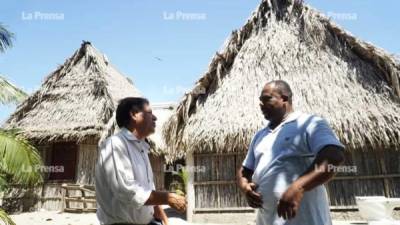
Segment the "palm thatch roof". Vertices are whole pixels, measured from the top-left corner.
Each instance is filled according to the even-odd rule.
[[[164,124],[166,123],[173,113],[176,107],[176,104],[172,102],[165,102],[163,103],[159,103],[151,104],[151,106],[153,114],[157,117],[156,124],[156,128],[155,133],[149,136],[150,145],[152,146],[153,152],[154,153],[165,153],[166,147],[165,143],[162,136],[162,129]],[[166,161],[169,161],[168,157]]]
[[[171,155],[175,157],[183,157],[187,151],[207,151],[218,152],[245,151],[253,135],[263,124],[263,117],[259,111],[258,98],[265,82],[277,79],[286,80],[292,87],[294,94],[294,106],[297,110],[322,116],[328,120],[342,141],[347,145],[348,149],[359,149],[366,146],[382,149],[391,147],[400,148],[400,64],[391,54],[366,42],[360,40],[341,28],[316,10],[298,1],[282,0],[263,0],[259,6],[241,29],[233,31],[220,52],[216,53],[204,75],[197,82],[193,90],[184,96],[175,113],[166,124],[164,128],[164,136]]]
[[[18,88],[7,80],[2,76],[0,74],[0,105],[6,104],[10,104],[12,103],[16,104],[24,100],[27,96],[27,94]]]
[[[100,138],[106,130],[106,125],[111,124],[114,119],[112,116],[118,102],[121,98],[132,96],[140,96],[139,91],[135,87],[133,82],[119,72],[111,65],[106,56],[101,53],[88,42],[84,42],[79,49],[62,65],[55,71],[50,74],[45,80],[40,89],[19,105],[17,109],[6,122],[5,127],[20,129],[23,135],[29,139],[39,142],[74,141],[81,141],[87,138]]]

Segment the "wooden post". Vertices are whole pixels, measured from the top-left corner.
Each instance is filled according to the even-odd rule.
[[[81,191],[81,194],[83,202],[83,210],[87,209],[87,205],[85,191],[84,189],[79,190]]]
[[[382,174],[386,175],[388,174],[387,171],[384,155],[384,151],[382,149],[384,148],[381,148],[377,151],[379,151],[379,159],[382,172]],[[390,183],[387,177],[384,177],[383,180],[385,196],[389,198],[391,197],[390,190]]]
[[[194,159],[193,152],[192,154],[191,152],[187,154],[186,161],[186,165],[188,169],[188,181],[186,189],[187,197],[187,203],[188,201],[187,210],[187,220],[188,222],[192,222],[193,220],[193,214],[195,207],[195,199],[194,180]]]
[[[69,209],[70,207],[70,203],[68,198],[71,197],[69,195],[69,191],[67,187],[65,190],[66,191],[65,195],[66,197],[65,206],[66,204],[65,208]]]

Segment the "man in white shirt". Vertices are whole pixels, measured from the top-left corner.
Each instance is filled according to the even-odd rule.
[[[167,204],[180,212],[186,211],[186,201],[184,197],[171,193],[159,191],[155,190],[152,169],[148,158],[149,146],[145,139],[147,137],[154,132],[156,118],[152,113],[148,100],[141,98],[130,98],[122,99],[119,104],[116,111],[116,119],[118,126],[122,129],[119,133],[107,139],[100,147],[98,161],[96,165],[96,196],[98,207],[97,216],[101,224],[130,224],[134,225],[161,224],[168,225],[168,219],[161,205]]]
[[[344,161],[343,151],[344,147],[339,141],[325,120],[319,117],[294,111],[292,105],[292,91],[286,82],[279,80],[267,83],[264,87],[260,97],[260,109],[269,123],[255,135],[251,143],[246,157],[238,174],[238,185],[246,197],[250,206],[258,209],[256,225],[331,225],[329,206],[326,190],[323,184],[329,181],[335,174],[335,168]]]

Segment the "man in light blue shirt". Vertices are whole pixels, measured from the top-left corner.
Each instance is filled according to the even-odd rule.
[[[258,209],[257,220],[257,225],[331,225],[329,206],[326,190],[323,184],[330,180],[335,174],[335,169],[344,161],[343,146],[329,126],[326,120],[319,117],[294,111],[292,105],[292,92],[289,85],[284,81],[278,80],[267,83],[264,87],[260,97],[260,108],[265,117],[269,122],[267,126],[256,133],[251,143],[246,157],[238,174],[238,185],[246,197],[250,206]]]

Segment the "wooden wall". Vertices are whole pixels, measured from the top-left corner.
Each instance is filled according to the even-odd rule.
[[[195,208],[222,208],[243,207],[247,207],[247,203],[237,186],[235,178],[237,169],[241,166],[243,159],[244,161],[245,154],[239,154],[234,153],[230,154],[194,154],[194,165],[197,172],[193,173],[194,177],[194,183],[193,183],[195,194]]]
[[[400,197],[400,152],[396,151],[392,148],[383,150],[373,149],[368,150],[348,151],[345,152],[346,158],[344,165],[349,166],[355,165],[357,170],[356,173],[351,171],[338,173],[336,177],[331,182],[326,185],[328,192],[330,203],[333,208],[353,208],[356,204],[354,196],[383,196],[396,198]]]
[[[34,211],[41,209],[52,210],[60,210],[64,207],[64,203],[61,198],[65,195],[65,190],[60,187],[62,183],[82,184],[95,186],[95,167],[97,160],[97,139],[90,139],[78,144],[78,156],[76,160],[76,173],[75,180],[67,181],[54,181],[48,180],[50,174],[46,173],[44,175],[45,184],[32,188],[14,187],[4,198],[3,206],[11,212]],[[164,166],[165,162],[163,156],[150,155],[149,157],[152,165],[156,189],[160,190],[164,190]],[[52,151],[54,145],[50,144],[45,145],[36,145],[45,165],[51,165]],[[81,195],[80,191],[70,191],[70,197],[79,196]],[[71,203],[70,207],[81,207],[83,203]],[[90,202],[88,207],[94,207]]]
[[[165,174],[164,170],[165,160],[163,156],[158,156],[151,154],[150,153],[149,158],[152,167],[154,178],[153,176],[154,179],[156,190],[165,190]]]
[[[95,185],[95,167],[97,160],[97,154],[98,156],[97,148],[98,150],[97,144],[85,143],[80,143],[79,146],[77,164],[76,179],[76,183],[79,184]]]
[[[332,209],[338,209],[355,208],[355,196],[370,196],[377,195],[400,198],[400,153],[393,148],[384,150],[373,150],[345,151],[346,161],[343,166],[347,166],[347,172],[339,172],[335,178],[326,185]],[[247,203],[236,184],[235,177],[237,169],[240,167],[245,155],[236,153],[222,154],[208,153],[210,154],[194,154],[193,159],[193,166],[206,168],[204,172],[193,173],[194,178],[193,182],[195,207],[195,211],[205,211],[220,208],[224,208],[227,210],[248,207]]]
[[[5,195],[3,199],[3,204],[2,208],[6,209],[9,212],[17,212],[32,211],[36,211],[40,209],[51,210],[60,210],[62,207],[62,197],[64,192],[59,184],[51,184],[47,183],[47,184],[40,185],[34,188],[26,188],[19,186],[13,186]]]

